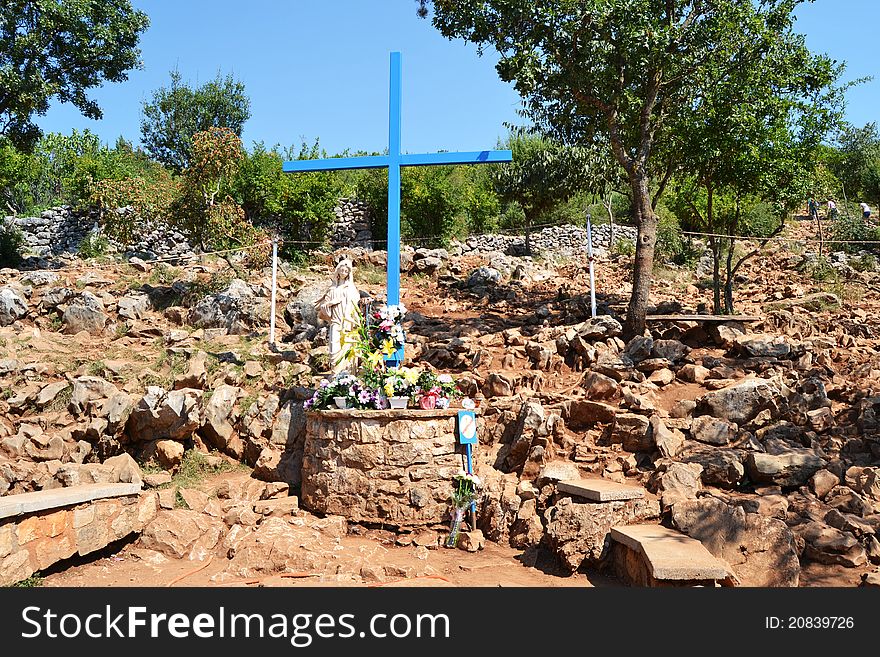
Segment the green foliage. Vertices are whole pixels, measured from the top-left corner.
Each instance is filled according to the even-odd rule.
[[[624,239],[616,239],[612,245],[610,252],[612,256],[628,258],[634,256],[636,251],[635,246],[630,240]]]
[[[841,212],[833,222],[828,247],[833,250],[841,250],[851,253],[856,253],[865,249],[869,245],[857,243],[862,242],[877,240],[878,244],[872,246],[876,248],[880,247],[880,231],[865,220],[859,212]]]
[[[106,255],[109,248],[109,241],[107,236],[101,233],[90,233],[80,244],[78,250],[78,254],[80,258],[86,260],[94,258],[98,258]]]
[[[97,102],[87,97],[87,91],[104,83],[126,81],[130,69],[140,68],[138,40],[149,24],[147,14],[133,9],[130,0],[109,0],[102,2],[90,2],[62,0],[26,0],[0,3],[0,132],[25,150],[30,150],[42,133],[31,117],[47,113],[52,99],[72,104],[89,119],[101,119],[102,112]]]
[[[474,170],[489,169],[491,165],[477,167],[458,165],[452,166],[411,167],[403,169],[401,177],[401,231],[403,236],[422,240],[420,245],[443,244],[456,235],[460,237],[469,232],[483,232],[495,227],[499,209],[499,201],[492,188],[490,172]],[[375,241],[381,242],[387,239],[387,170],[366,170],[355,185],[357,198],[367,203],[370,209],[372,235]]]
[[[44,580],[42,576],[36,573],[29,577],[14,584],[11,586],[18,588],[37,588],[43,586]]]
[[[203,453],[195,449],[189,449],[184,454],[180,464],[172,478],[171,487],[190,488],[197,486],[210,476],[235,470],[236,466],[226,461],[216,465],[211,464]]]
[[[512,151],[513,157],[512,163],[493,169],[493,182],[500,201],[507,204],[515,202],[522,210],[525,225],[527,229],[534,223],[590,185],[594,178],[593,167],[593,152],[587,149],[562,145],[544,137],[517,131],[512,133],[502,145]]]
[[[171,79],[169,88],[162,87],[153,92],[151,100],[144,102],[141,124],[142,141],[148,153],[155,159],[178,173],[190,166],[195,134],[208,131],[212,128],[227,128],[235,135],[240,137],[244,124],[250,116],[250,102],[245,93],[244,85],[229,75],[222,77],[218,71],[217,78],[195,89],[182,82],[179,72],[173,71],[169,74]]]
[[[24,238],[20,230],[13,224],[0,220],[0,268],[7,267],[15,267],[21,261],[21,253],[25,243]]]
[[[875,203],[880,202],[880,134],[875,123],[870,123],[861,128],[850,125],[844,126],[838,138],[839,150],[831,160],[831,168],[843,185],[847,196],[850,200],[868,199]]]
[[[248,222],[243,208],[237,204],[231,195],[233,181],[238,171],[238,166],[245,156],[239,137],[230,128],[212,128],[192,136],[191,164],[184,172],[180,196],[172,203],[172,219],[188,233],[193,240],[207,250],[226,250],[263,244],[259,247],[248,249],[246,253],[246,262],[252,267],[262,267],[268,260],[270,252],[266,234]]]
[[[172,177],[168,171],[160,166],[153,166],[139,175],[120,179],[109,179],[98,181],[94,186],[90,195],[90,203],[99,210],[104,232],[121,244],[130,244],[134,239],[140,223],[126,214],[117,212],[117,208],[132,207],[140,220],[153,221],[166,219],[169,215],[174,201],[180,194],[180,181]]]
[[[252,152],[242,159],[233,185],[233,193],[240,201],[248,220],[257,226],[270,227],[286,242],[281,248],[282,256],[292,258],[310,248],[319,248],[325,245],[329,237],[329,231],[335,218],[333,211],[343,190],[342,184],[337,175],[331,172],[318,172],[286,174],[282,171],[283,156],[278,147],[268,150],[263,143],[256,143]],[[316,142],[311,146],[303,144],[293,159],[315,159],[326,155]]]

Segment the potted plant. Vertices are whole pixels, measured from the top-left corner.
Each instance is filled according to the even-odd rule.
[[[385,372],[383,384],[383,389],[388,398],[389,403],[391,408],[396,409],[408,408],[409,398],[412,393],[419,374],[417,369],[403,367],[401,368],[391,368]]]
[[[414,396],[420,408],[427,410],[437,408],[447,409],[453,400],[460,396],[457,386],[453,378],[447,374],[438,375],[434,372],[426,369],[420,373],[416,383],[416,391]]]

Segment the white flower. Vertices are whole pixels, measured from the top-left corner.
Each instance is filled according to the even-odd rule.
[[[448,383],[453,383],[453,379],[451,375],[447,374],[442,374],[438,376],[438,381],[445,384]]]

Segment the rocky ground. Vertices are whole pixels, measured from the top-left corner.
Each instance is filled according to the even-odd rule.
[[[222,259],[175,267],[132,261],[127,264],[75,264],[57,271],[0,271],[0,495],[118,478],[120,470],[102,465],[111,456],[128,453],[139,463],[145,484],[156,489],[162,510],[137,541],[110,551],[101,559],[62,567],[45,578],[48,585],[281,584],[381,584],[385,583],[551,585],[614,584],[599,572],[607,556],[606,526],[626,519],[663,523],[698,539],[727,564],[741,585],[854,585],[875,579],[880,553],[880,384],[880,276],[868,259],[832,254],[832,270],[816,270],[813,249],[791,241],[773,244],[743,267],[736,283],[737,310],[758,319],[746,322],[651,322],[645,335],[624,343],[620,323],[628,298],[630,257],[597,249],[596,276],[599,317],[591,320],[586,257],[576,252],[577,236],[569,228],[534,245],[569,241],[563,253],[542,251],[527,259],[505,240],[403,252],[403,300],[409,308],[407,357],[453,374],[482,405],[477,470],[487,485],[475,532],[463,542],[467,552],[439,549],[447,519],[428,529],[360,527],[337,517],[319,518],[297,507],[304,420],[302,404],[326,368],[326,339],[312,306],[327,284],[331,260],[280,272],[277,349],[266,345],[271,274],[238,277]],[[703,261],[696,269],[659,266],[651,301],[656,314],[692,313],[712,304]],[[558,493],[557,480],[595,476],[646,486],[648,498],[601,508]],[[354,249],[356,281],[363,292],[379,299],[384,288],[384,253]],[[790,227],[787,238],[809,236],[811,226],[806,221]]]

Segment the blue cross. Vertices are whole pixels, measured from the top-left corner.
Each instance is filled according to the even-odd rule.
[[[508,150],[492,150],[469,152],[452,152],[421,154],[401,154],[401,54],[393,51],[390,56],[389,146],[387,155],[307,160],[285,161],[282,168],[285,173],[388,167],[388,219],[387,242],[387,305],[397,305],[400,300],[400,167],[412,166],[499,163],[512,161],[512,152]],[[389,360],[401,364],[405,355],[402,348]]]

